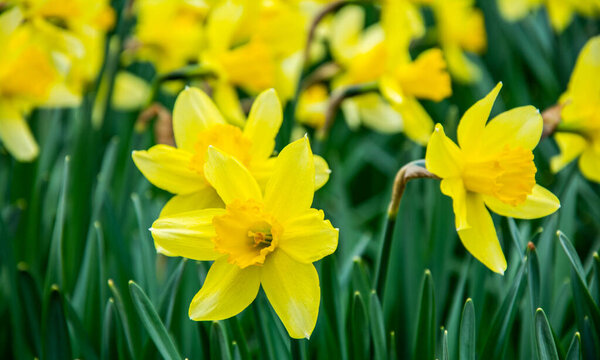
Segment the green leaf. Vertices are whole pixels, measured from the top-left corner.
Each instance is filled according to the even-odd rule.
[[[541,284],[540,269],[539,262],[536,249],[531,242],[530,244],[527,257],[528,275],[528,284],[532,308],[531,310],[535,312],[538,307],[541,306],[540,291],[541,293]]]
[[[448,331],[442,328],[442,334],[441,353],[440,360],[449,360],[448,341]]]
[[[64,298],[64,304],[67,321],[69,325],[71,343],[73,344],[74,356],[86,359],[93,360],[98,358],[94,345],[91,340],[90,335],[85,329],[81,320],[68,298]]]
[[[566,355],[565,360],[580,360],[581,358],[581,341],[579,332],[576,332],[573,337]]]
[[[140,251],[143,270],[143,274],[137,274],[137,278],[144,281],[141,282],[142,286],[147,288],[151,298],[153,298],[157,292],[155,279],[156,277],[155,263],[156,255],[152,240],[149,236],[148,226],[145,222],[139,196],[135,193],[130,196],[133,203],[138,226],[138,231],[139,241],[134,243],[134,247]]]
[[[546,316],[544,312],[541,308],[538,308],[535,314],[535,333],[536,343],[539,355],[541,360],[559,360],[558,352],[554,341],[553,334],[552,330]]]
[[[574,297],[580,296],[582,306],[586,309],[585,313],[590,314],[592,322],[595,328],[596,333],[600,334],[600,310],[594,301],[587,285],[584,269],[577,253],[570,241],[562,232],[558,231],[557,233],[560,243],[572,266],[575,275],[572,284],[574,293]],[[576,311],[582,310],[584,309],[576,309]]]
[[[370,350],[370,336],[368,318],[364,302],[361,294],[359,291],[355,291],[352,302],[351,323],[349,327],[351,346],[351,350],[352,358],[357,359],[363,359],[368,358]]]
[[[119,357],[117,343],[117,318],[115,304],[113,299],[110,297],[106,304],[102,326],[101,356],[101,359],[115,359]]]
[[[135,359],[139,353],[137,350],[139,348],[135,345],[139,343],[133,339],[131,328],[132,323],[125,308],[124,302],[119,290],[115,285],[112,279],[108,279],[108,286],[112,293],[114,302],[122,325],[125,336],[130,357],[133,359]]]
[[[221,323],[218,321],[214,321],[211,326],[210,333],[210,356],[211,360],[230,360],[232,357],[228,339],[227,334]]]
[[[595,302],[600,306],[600,257],[597,252],[594,252],[593,257],[593,269],[594,287],[592,290],[592,296]]]
[[[522,292],[525,287],[526,279],[525,275],[526,271],[526,266],[525,261],[522,261],[517,273],[515,276],[512,287],[504,299],[501,306],[498,310],[493,319],[491,327],[485,342],[482,344],[483,348],[480,353],[481,359],[491,359],[502,358],[508,342],[508,335],[517,313],[521,299]]]
[[[330,328],[333,332],[333,338],[338,340],[337,346],[332,346],[329,350],[331,355],[335,351],[339,352],[337,356],[343,359],[347,359],[346,348],[346,339],[344,335],[344,328],[342,312],[344,306],[341,302],[342,296],[340,295],[339,284],[337,273],[336,255],[331,255],[322,260],[322,264],[321,279],[322,283],[321,290],[323,294],[322,299],[325,315],[329,323]]]
[[[129,285],[130,293],[136,310],[143,324],[157,348],[163,357],[167,359],[182,359],[172,339],[163,324],[150,300],[139,286],[134,282],[130,280]]]
[[[42,358],[47,360],[58,359],[56,360],[68,359],[72,359],[71,350],[69,339],[68,329],[63,306],[62,296],[57,285],[52,285],[50,289],[48,306],[44,321]]]
[[[386,333],[382,307],[376,292],[372,291],[370,296],[369,313],[371,333],[373,339],[375,359],[387,359]]]
[[[18,263],[18,270],[17,279],[18,293],[24,314],[24,319],[23,323],[25,333],[29,336],[25,336],[25,340],[31,348],[35,355],[39,356],[41,352],[41,331],[40,327],[41,319],[41,295],[38,287],[35,282],[35,280],[30,273],[27,265],[23,263]]]
[[[413,352],[413,358],[430,359],[434,359],[435,355],[435,306],[433,281],[430,270],[425,270],[422,282],[419,306],[415,344]]]
[[[63,179],[61,189],[61,194],[59,199],[54,227],[48,257],[48,265],[46,271],[46,277],[44,289],[44,295],[46,295],[50,289],[51,284],[56,284],[60,287],[62,287],[64,283],[62,246],[65,218],[66,198],[67,196],[68,182],[70,163],[70,157],[66,156],[64,160]]]
[[[459,343],[459,360],[476,360],[476,320],[473,302],[470,298],[466,300],[463,310],[460,324]]]

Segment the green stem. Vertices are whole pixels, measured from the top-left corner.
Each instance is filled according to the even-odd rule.
[[[378,257],[379,259],[376,269],[375,282],[375,286],[376,290],[383,302],[384,290],[387,277],[387,272],[389,265],[390,256],[393,237],[395,224],[396,222],[396,217],[388,215],[386,220],[383,239],[383,243]]]

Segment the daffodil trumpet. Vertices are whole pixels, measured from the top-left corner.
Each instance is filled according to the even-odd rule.
[[[489,210],[503,216],[525,219],[534,219],[552,214],[560,207],[560,203],[554,194],[536,183],[535,176],[537,170],[533,160],[533,150],[540,140],[543,128],[543,121],[538,109],[531,106],[524,106],[512,109],[498,115],[488,122],[492,107],[502,85],[500,82],[488,95],[473,105],[463,116],[459,123],[457,131],[458,145],[446,136],[442,125],[437,124],[428,144],[426,154],[426,169],[442,179],[440,187],[442,193],[452,198],[456,229],[460,239],[467,250],[482,263],[493,271],[502,275],[506,269],[506,260],[502,251]]]

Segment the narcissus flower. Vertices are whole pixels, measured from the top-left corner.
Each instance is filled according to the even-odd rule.
[[[386,1],[382,9],[382,21],[363,30],[364,10],[357,6],[346,6],[336,16],[332,25],[331,47],[334,58],[343,68],[343,73],[333,81],[333,88],[376,82],[388,103],[378,99],[370,94],[349,99],[341,105],[348,120],[360,118],[362,122],[380,131],[391,132],[403,130],[412,140],[422,144],[426,143],[433,127],[433,122],[417,100],[424,99],[440,101],[451,94],[450,77],[446,71],[446,65],[440,49],[429,49],[413,60],[409,52],[410,41],[419,31],[398,31],[397,26],[399,22],[411,28],[411,11],[410,2],[402,1],[398,2]],[[394,116],[380,116],[395,112]],[[368,120],[378,118],[375,122]]]
[[[600,182],[600,55],[600,36],[596,36],[588,41],[580,53],[569,83],[566,93],[562,95],[560,102],[563,106],[561,113],[561,121],[558,131],[554,137],[560,149],[561,154],[551,159],[551,167],[554,172],[558,172],[565,166],[572,161],[579,158],[579,167],[586,178],[596,182]],[[566,132],[561,132],[562,128]]]
[[[475,0],[435,0],[432,5],[436,21],[439,36],[439,40],[448,64],[448,68],[453,77],[459,81],[469,83],[473,82],[480,78],[481,74],[480,70],[467,56],[465,52],[480,54],[486,49],[486,37],[483,13],[474,7]]]
[[[463,116],[458,126],[458,146],[444,134],[443,127],[437,124],[427,147],[426,158],[426,169],[441,178],[441,191],[453,199],[456,228],[463,244],[471,254],[489,268],[498,273],[503,274],[507,265],[488,209],[503,216],[526,219],[531,219],[546,216],[554,212],[560,207],[559,200],[550,192],[536,183],[535,176],[536,170],[532,151],[541,138],[543,122],[538,110],[531,106],[519,107],[502,113],[486,123],[501,86],[501,82],[484,98],[471,107]]]
[[[334,252],[337,248],[338,232],[324,216],[323,212],[312,208],[315,175],[313,157],[308,140],[305,136],[285,147],[277,158],[272,175],[267,182],[264,192],[244,164],[226,152],[212,146],[208,148],[203,171],[207,180],[216,190],[226,208],[200,208],[176,214],[162,214],[152,225],[151,231],[159,251],[171,256],[180,256],[198,260],[214,260],[201,289],[194,297],[189,308],[189,317],[194,320],[221,320],[237,315],[255,299],[261,285],[275,311],[292,338],[309,338],[315,326],[320,302],[320,291],[318,274],[312,263]]]
[[[265,185],[266,181],[273,171],[276,159],[271,157],[275,146],[275,137],[279,130],[282,120],[282,110],[277,94],[273,89],[265,91],[258,96],[251,109],[244,129],[227,123],[211,99],[203,91],[192,87],[184,89],[175,102],[173,116],[173,131],[177,147],[159,144],[146,151],[134,151],[132,156],[137,167],[152,184],[176,195],[170,202],[178,203],[188,201],[192,203],[200,198],[208,196],[213,192],[210,183],[205,180],[205,166],[208,146],[215,146],[225,153],[234,157],[250,171],[260,184]],[[319,188],[326,183],[329,177],[329,169],[324,159],[318,156],[314,156],[316,171],[315,187]]]
[[[585,16],[598,16],[600,13],[600,1],[596,0],[498,0],[498,6],[501,14],[506,20],[513,21],[521,20],[533,10],[535,10],[545,4],[552,27],[558,32],[562,32],[572,21],[575,14],[579,14]]]

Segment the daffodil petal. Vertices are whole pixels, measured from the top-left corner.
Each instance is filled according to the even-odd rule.
[[[273,174],[266,185],[264,202],[267,210],[276,215],[279,221],[284,221],[287,219],[300,214],[310,208],[313,200],[315,184],[315,169],[313,156],[307,136],[302,138],[286,146],[277,157]]]
[[[466,195],[466,190],[462,180],[460,177],[455,177],[442,180],[440,186],[442,193],[452,198],[453,202],[453,209],[455,216],[455,222],[456,230],[466,229],[470,227],[467,218]]]
[[[466,249],[477,259],[491,270],[503,275],[507,265],[506,260],[502,251],[491,216],[485,205],[481,195],[473,193],[467,193],[466,198],[467,221],[470,226],[469,228],[458,231],[459,236]]]
[[[39,152],[38,146],[25,120],[21,115],[18,110],[12,110],[8,107],[0,110],[0,139],[9,152],[11,154],[19,161],[26,162],[33,161],[37,156]],[[4,106],[4,104],[0,104],[0,106]]]
[[[173,113],[173,129],[175,140],[177,147],[191,152],[194,151],[194,146],[198,139],[198,134],[213,125],[218,124],[227,124],[214,103],[206,93],[199,89],[194,87],[187,87],[178,96],[175,103]]]
[[[351,99],[358,105],[361,120],[364,125],[379,132],[386,133],[397,133],[403,131],[403,122],[401,114],[397,111],[378,94],[374,93],[369,93]]]
[[[443,178],[455,177],[460,175],[461,171],[461,151],[455,143],[446,136],[442,124],[437,124],[427,146],[425,161],[427,170],[436,175]]]
[[[224,208],[225,206],[222,200],[217,193],[212,187],[207,187],[194,193],[177,195],[173,196],[165,205],[161,211],[160,216],[161,217],[169,216],[182,213],[196,210],[212,208]]]
[[[274,89],[270,89],[262,92],[255,100],[250,111],[246,125],[244,129],[244,135],[252,141],[252,154],[258,158],[268,158],[273,152],[275,145],[275,138],[281,126],[282,120],[282,110],[280,101]]]
[[[403,130],[407,137],[421,145],[425,145],[427,144],[434,126],[431,118],[416,98],[410,96],[406,96],[401,103],[394,104],[393,107],[402,117],[403,125]]]
[[[167,256],[180,256],[196,260],[213,260],[222,255],[214,250],[214,244],[212,240],[216,235],[212,222],[213,217],[225,213],[225,209],[204,209],[166,216],[159,217],[152,225],[150,230],[154,239],[155,245],[158,252]]]
[[[513,147],[521,147],[527,150],[533,150],[540,140],[543,128],[543,122],[542,117],[538,110],[532,106],[524,106],[512,109],[502,113],[492,119],[485,128],[482,135],[478,137],[481,139],[482,152],[484,150],[489,153],[496,153],[502,150],[506,146]]]
[[[501,82],[494,86],[496,87],[482,99],[477,102],[466,111],[459,123],[457,130],[458,143],[463,150],[468,153],[473,153],[478,149],[485,126],[490,114],[495,101],[502,86]]]
[[[330,46],[334,58],[339,62],[343,64],[350,62],[355,54],[359,43],[364,26],[365,11],[359,6],[351,5],[344,7],[338,11],[332,21],[331,26]]]
[[[246,308],[257,296],[260,286],[260,267],[252,266],[242,269],[236,265],[227,262],[227,256],[223,256],[214,262],[210,268],[205,281],[201,289],[194,297],[190,305],[189,312],[190,319],[198,321],[215,320],[220,320],[229,318],[238,314]]]
[[[596,182],[600,182],[600,149],[591,147],[588,147],[582,154],[579,160],[579,166],[582,173],[585,177],[591,180]]]
[[[204,166],[204,173],[207,180],[215,189],[226,205],[236,200],[246,200],[251,199],[262,200],[262,195],[261,190],[257,182],[247,169],[238,161],[233,157],[212,146],[208,147],[207,160]]]
[[[292,338],[309,338],[316,324],[320,300],[319,278],[316,270],[312,264],[305,264],[298,262],[282,251],[276,251],[269,255],[262,269],[261,276],[261,283],[269,301]]]
[[[175,194],[185,194],[195,192],[209,186],[202,175],[194,171],[190,167],[190,163],[192,158],[192,154],[167,145],[160,144],[152,147],[148,150],[140,151],[133,151],[132,156],[134,162],[138,168],[142,173],[151,183],[160,188]]]
[[[223,80],[216,82],[213,89],[213,94],[212,94],[216,104],[229,123],[241,127],[245,125],[246,120],[238,95],[234,86]]]
[[[319,189],[325,185],[328,181],[331,173],[331,171],[326,160],[322,157],[314,154],[313,158],[314,162],[315,174],[315,191]]]
[[[569,163],[581,155],[588,145],[587,139],[577,134],[567,133],[559,133],[554,134],[554,138],[560,150],[560,154],[552,157],[550,163],[552,171],[556,173],[566,166]]]
[[[552,214],[560,208],[560,201],[554,194],[541,186],[536,184],[533,189],[531,194],[529,194],[524,202],[516,206],[509,205],[492,196],[484,196],[485,203],[489,209],[498,214],[504,216],[523,219],[533,219],[543,217]]]
[[[279,247],[297,261],[304,263],[311,263],[333,253],[337,248],[339,232],[331,224],[329,220],[324,220],[324,214],[322,210],[310,209],[300,216],[290,219],[284,224],[285,230],[280,240]]]

